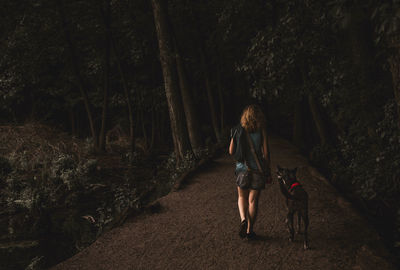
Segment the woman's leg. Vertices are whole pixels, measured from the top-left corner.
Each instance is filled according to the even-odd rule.
[[[239,187],[237,187],[238,191],[238,207],[240,215],[241,221],[245,220],[247,217],[248,208],[249,194],[249,190],[242,189]]]
[[[248,202],[249,206],[248,209],[249,217],[248,222],[247,233],[249,233],[253,231],[253,227],[256,220],[258,207],[258,202],[261,190],[254,190],[250,189],[248,198]]]

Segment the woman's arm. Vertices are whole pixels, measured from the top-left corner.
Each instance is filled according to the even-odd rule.
[[[263,155],[264,159],[267,161],[269,160],[269,156],[268,141],[267,134],[265,129],[263,129],[262,132],[262,136],[263,140],[262,144],[263,148],[262,147]]]
[[[229,149],[229,153],[231,156],[234,152],[234,140],[235,139],[231,138]]]

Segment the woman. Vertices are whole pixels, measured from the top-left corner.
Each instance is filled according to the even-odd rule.
[[[261,190],[265,188],[265,182],[271,182],[270,167],[270,156],[269,151],[265,117],[261,109],[258,105],[250,105],[244,109],[241,118],[240,123],[244,130],[250,135],[248,137],[245,132],[243,135],[246,141],[250,138],[253,143],[254,149],[258,157],[264,157],[259,159],[259,163],[264,169],[266,175],[261,174],[249,143],[243,144],[243,148],[244,162],[237,162],[235,171],[237,176],[241,172],[248,170],[251,172],[249,187],[245,188],[237,187],[238,193],[238,206],[241,220],[239,234],[243,238],[254,239],[256,235],[253,230],[257,215],[258,202]],[[234,139],[232,137],[229,148],[229,153],[234,155],[235,147]]]

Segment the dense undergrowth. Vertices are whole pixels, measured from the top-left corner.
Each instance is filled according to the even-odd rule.
[[[212,152],[207,149],[196,151],[197,157],[188,154],[178,167],[173,154],[163,153],[154,153],[150,156],[134,153],[135,158],[129,158],[129,145],[123,139],[110,142],[107,153],[102,155],[93,153],[90,142],[71,137],[67,134],[38,123],[19,126],[0,126],[0,145],[2,146],[0,156],[0,198],[1,262],[8,262],[7,269],[23,269],[29,265],[28,269],[40,269],[54,264],[71,256],[90,244],[105,231],[120,224],[128,217],[139,212],[142,207],[159,197],[168,193],[176,180],[181,174],[195,166],[199,158],[207,158]]]
[[[336,145],[315,146],[310,155],[313,163],[327,174],[333,183],[359,207],[376,227],[389,245],[394,248],[396,253],[400,255],[400,203],[398,199],[400,192],[400,132],[397,126],[397,115],[395,102],[391,100],[384,106],[382,119],[373,126],[359,126],[355,121],[353,131],[338,137],[338,141]]]

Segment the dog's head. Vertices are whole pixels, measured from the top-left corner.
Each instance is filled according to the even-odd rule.
[[[281,168],[278,164],[277,169],[277,175],[278,181],[282,181],[284,185],[288,188],[290,188],[293,183],[297,181],[296,176],[297,168],[292,169],[286,168]]]

